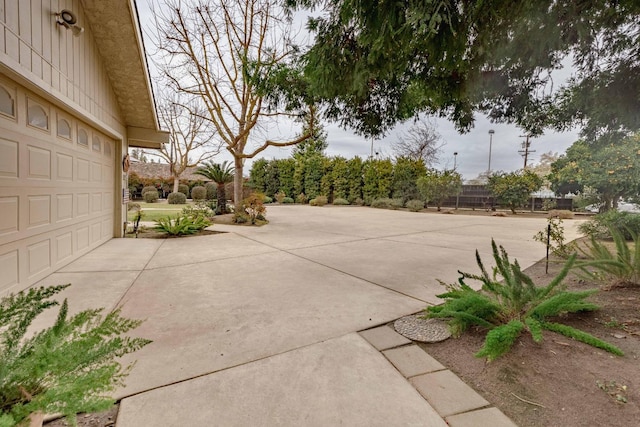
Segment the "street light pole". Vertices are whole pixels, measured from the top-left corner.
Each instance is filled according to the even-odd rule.
[[[492,128],[488,132],[490,137],[490,141],[489,156],[487,174],[487,179],[488,179],[491,173],[491,163],[492,143],[492,138],[495,132]]]
[[[458,152],[454,152],[454,171],[456,171],[457,163],[457,158]],[[455,209],[457,210],[459,206],[459,191],[456,195],[456,200]]]

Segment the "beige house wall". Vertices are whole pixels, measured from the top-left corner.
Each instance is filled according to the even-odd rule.
[[[127,0],[0,0],[0,92],[12,98],[14,113],[0,112],[0,272],[0,295],[25,288],[113,237],[121,236],[126,213],[122,190],[126,187],[126,175],[123,171],[122,160],[127,151],[130,133],[143,136],[139,144],[158,144],[166,137],[158,129],[144,57],[139,39],[139,30],[133,1]],[[55,14],[64,8],[73,12],[84,31],[79,35],[57,23]],[[104,57],[115,50],[124,52],[122,57],[105,64]],[[94,33],[87,11],[92,11],[93,22],[101,27]],[[103,14],[101,8],[115,12],[112,17]],[[133,63],[127,70],[126,63]]]

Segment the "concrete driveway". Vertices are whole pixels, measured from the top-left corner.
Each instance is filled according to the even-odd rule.
[[[438,302],[435,296],[443,290],[436,280],[455,281],[458,269],[476,272],[474,250],[478,248],[489,265],[491,237],[526,267],[544,256],[545,248],[531,237],[545,226],[546,219],[413,213],[355,207],[268,206],[269,225],[259,228],[216,225],[213,229],[227,233],[207,236],[164,240],[140,239],[114,239],[45,279],[40,284],[73,283],[61,297],[68,297],[72,312],[92,307],[122,307],[123,316],[147,319],[134,333],[155,341],[132,356],[138,361],[117,398],[123,398],[117,427],[151,426],[340,425],[445,425],[443,419],[383,355],[357,333],[411,313]],[[575,238],[577,221],[565,221],[566,237]]]

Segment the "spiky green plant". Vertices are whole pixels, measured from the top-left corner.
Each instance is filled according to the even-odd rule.
[[[597,240],[595,236],[592,236],[590,242],[586,244],[586,248],[580,248],[580,250],[587,260],[578,262],[577,266],[582,272],[586,276],[591,279],[600,279],[602,274],[608,279],[612,279],[616,282],[622,284],[640,284],[640,247],[638,234],[632,230],[628,229],[624,230],[631,236],[633,248],[630,248],[629,243],[625,238],[624,232],[614,227],[610,226],[607,230],[612,237],[615,249],[611,250],[607,244]]]
[[[177,236],[194,234],[212,224],[202,215],[188,215],[180,214],[173,219],[169,216],[156,220],[156,225],[154,228],[169,235]]]
[[[510,262],[507,252],[492,240],[493,256],[496,264],[491,275],[487,272],[477,250],[476,259],[481,272],[479,275],[460,272],[461,276],[457,284],[447,285],[449,291],[438,296],[446,301],[441,305],[429,307],[425,310],[427,318],[447,318],[454,337],[458,336],[473,325],[488,329],[484,345],[475,356],[486,357],[490,361],[509,351],[518,337],[525,331],[529,332],[536,343],[543,340],[542,330],[547,329],[567,336],[618,355],[623,355],[619,349],[593,336],[568,326],[548,321],[547,319],[565,313],[596,310],[598,306],[584,300],[598,290],[575,292],[566,291],[561,284],[576,260],[575,254],[570,257],[559,274],[547,286],[537,287],[529,276],[524,273],[516,260]],[[482,283],[481,289],[476,291],[465,283],[466,279],[476,280]]]
[[[32,413],[59,413],[67,417],[71,424],[75,426],[75,415],[80,412],[92,412],[108,409],[115,401],[107,395],[122,383],[132,365],[124,368],[115,359],[149,344],[149,340],[121,336],[140,325],[141,321],[122,318],[118,309],[101,317],[101,309],[84,311],[69,317],[67,300],[62,303],[54,325],[29,337],[26,332],[34,319],[46,309],[59,304],[50,298],[70,285],[64,285],[31,289],[1,299],[0,307],[0,427],[13,426],[22,422]]]

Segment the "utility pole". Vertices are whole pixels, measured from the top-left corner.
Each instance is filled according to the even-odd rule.
[[[533,153],[536,151],[530,149],[530,144],[531,144],[530,140],[531,134],[526,134],[528,135],[523,135],[519,136],[526,139],[521,145],[522,149],[518,151],[524,158],[524,169],[526,169],[529,155],[529,153]]]

